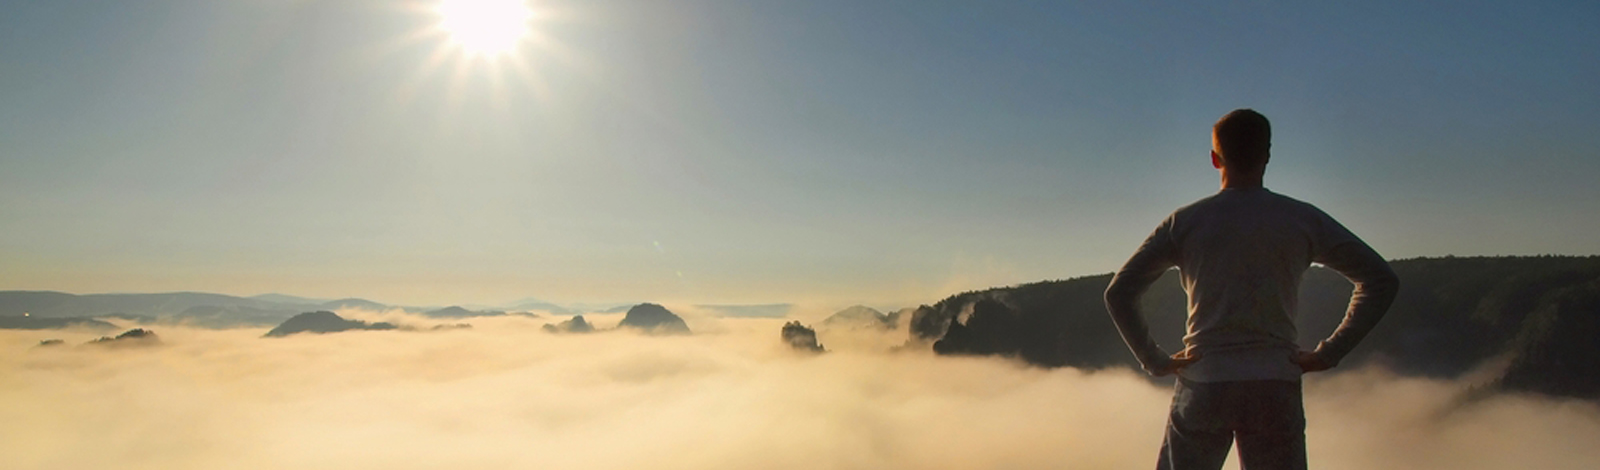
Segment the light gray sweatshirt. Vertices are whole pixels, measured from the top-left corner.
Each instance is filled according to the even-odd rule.
[[[1228,189],[1181,208],[1163,221],[1115,276],[1105,294],[1106,305],[1124,340],[1147,371],[1160,369],[1171,359],[1151,338],[1138,303],[1144,291],[1169,268],[1178,267],[1188,299],[1187,333],[1184,338],[1185,354],[1201,360],[1179,371],[1181,377],[1200,382],[1255,380],[1299,380],[1302,370],[1291,360],[1296,352],[1298,291],[1302,276],[1312,263],[1320,263],[1342,274],[1356,285],[1343,322],[1330,337],[1320,343],[1315,352],[1324,362],[1335,366],[1377,324],[1398,291],[1398,280],[1384,259],[1343,226],[1315,206],[1260,188]]]

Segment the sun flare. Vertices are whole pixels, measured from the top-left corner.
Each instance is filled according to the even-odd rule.
[[[514,51],[529,34],[533,12],[525,0],[441,0],[436,9],[440,19],[439,26],[451,39],[458,46],[469,54],[491,56],[503,55]]]

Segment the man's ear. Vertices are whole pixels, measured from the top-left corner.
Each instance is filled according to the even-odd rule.
[[[1210,154],[1212,163],[1214,168],[1218,169],[1222,169],[1223,163],[1221,158],[1214,149]]]

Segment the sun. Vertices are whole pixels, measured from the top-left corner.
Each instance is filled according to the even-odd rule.
[[[439,26],[454,43],[470,55],[499,56],[511,53],[529,36],[531,28],[530,23],[534,15],[526,0],[440,0],[436,8],[439,19]]]

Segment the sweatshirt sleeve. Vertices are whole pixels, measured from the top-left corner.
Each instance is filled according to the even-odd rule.
[[[1171,359],[1156,343],[1151,336],[1140,305],[1140,300],[1145,291],[1168,269],[1177,265],[1178,251],[1171,232],[1173,217],[1168,217],[1144,242],[1113,278],[1104,295],[1105,304],[1122,337],[1144,369],[1153,372],[1164,368]]]
[[[1355,285],[1343,320],[1333,333],[1318,345],[1315,352],[1328,365],[1337,365],[1376,326],[1391,305],[1398,292],[1399,280],[1383,257],[1331,218],[1327,218],[1314,261],[1337,271]]]

